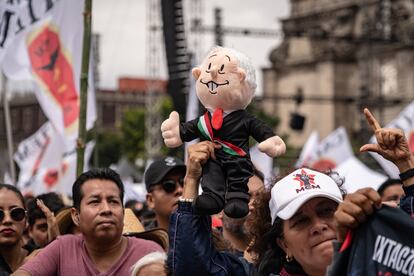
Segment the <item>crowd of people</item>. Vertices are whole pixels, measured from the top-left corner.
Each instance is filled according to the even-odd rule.
[[[306,168],[292,169],[287,175],[276,178],[270,187],[265,187],[263,174],[257,168],[248,182],[249,206],[248,215],[242,218],[231,218],[222,211],[214,215],[199,214],[193,205],[198,195],[203,166],[208,160],[216,158],[215,153],[221,147],[210,141],[202,141],[187,148],[187,164],[177,158],[168,156],[155,161],[145,171],[145,182],[147,193],[145,205],[149,211],[145,213],[126,208],[124,204],[124,186],[118,174],[109,168],[93,169],[83,173],[75,180],[72,189],[72,202],[70,206],[56,193],[43,194],[36,197],[24,197],[16,187],[8,184],[0,184],[0,275],[283,275],[334,275],[337,260],[342,258],[352,240],[352,234],[378,211],[388,205],[402,210],[413,218],[414,172],[414,158],[410,151],[405,135],[401,130],[381,128],[370,112],[366,109],[364,113],[376,136],[378,143],[365,145],[359,150],[376,152],[395,164],[401,172],[401,179],[389,179],[377,190],[365,188],[348,195],[342,186],[344,179],[334,171],[321,172]]]

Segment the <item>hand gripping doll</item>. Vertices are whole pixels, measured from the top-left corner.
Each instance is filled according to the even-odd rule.
[[[180,123],[178,112],[173,111],[167,120],[162,123],[161,130],[164,141],[167,146],[172,148],[180,146],[184,141],[188,142],[197,138],[201,140],[208,140],[221,144],[221,148],[215,151],[216,160],[209,159],[203,167],[201,182],[203,192],[195,199],[193,206],[199,214],[214,214],[220,212],[223,208],[226,215],[233,218],[240,218],[246,216],[249,211],[248,205],[249,199],[247,182],[253,174],[253,166],[249,154],[249,137],[252,136],[259,144],[258,149],[271,157],[279,156],[285,152],[286,147],[282,139],[274,134],[271,128],[261,121],[245,111],[254,96],[256,84],[254,67],[245,55],[232,49],[220,47],[214,47],[199,67],[193,68],[192,73],[196,81],[196,90],[198,98],[206,109],[204,115],[191,121]]]

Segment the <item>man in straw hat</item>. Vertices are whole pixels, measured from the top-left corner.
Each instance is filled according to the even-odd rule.
[[[152,252],[163,251],[159,245],[152,241],[131,237],[126,237],[122,235],[124,224],[124,208],[123,204],[124,186],[118,174],[110,169],[95,169],[79,175],[72,188],[74,205],[71,211],[72,220],[83,235],[66,235],[60,236],[53,242],[42,250],[37,256],[30,260],[12,275],[95,275],[99,274],[106,275],[129,275],[131,266],[144,256]]]

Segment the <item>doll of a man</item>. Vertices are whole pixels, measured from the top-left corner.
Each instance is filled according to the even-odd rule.
[[[203,193],[196,198],[193,204],[196,211],[201,214],[214,214],[220,212],[224,207],[224,211],[229,217],[238,218],[246,216],[249,211],[248,205],[249,199],[247,182],[253,174],[253,166],[249,154],[249,137],[252,136],[259,144],[258,149],[271,157],[279,156],[285,152],[286,147],[282,139],[274,134],[271,128],[251,114],[247,113],[245,109],[254,97],[256,86],[255,71],[250,59],[243,54],[233,49],[220,47],[214,47],[199,67],[193,68],[192,73],[196,81],[196,90],[198,98],[206,109],[204,115],[191,121],[180,123],[178,112],[173,111],[168,119],[163,122],[161,129],[165,144],[172,148],[180,146],[185,141],[190,141],[199,138],[203,140],[209,140],[220,144],[222,148],[215,150],[216,160],[210,159],[203,167],[201,183]]]

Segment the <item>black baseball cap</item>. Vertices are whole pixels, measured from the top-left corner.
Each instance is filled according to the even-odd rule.
[[[185,163],[181,160],[175,157],[168,156],[161,159],[156,160],[146,169],[145,174],[145,183],[147,191],[149,191],[151,186],[160,182],[167,174],[173,170],[178,169],[176,170],[181,170],[185,173],[186,167]]]

